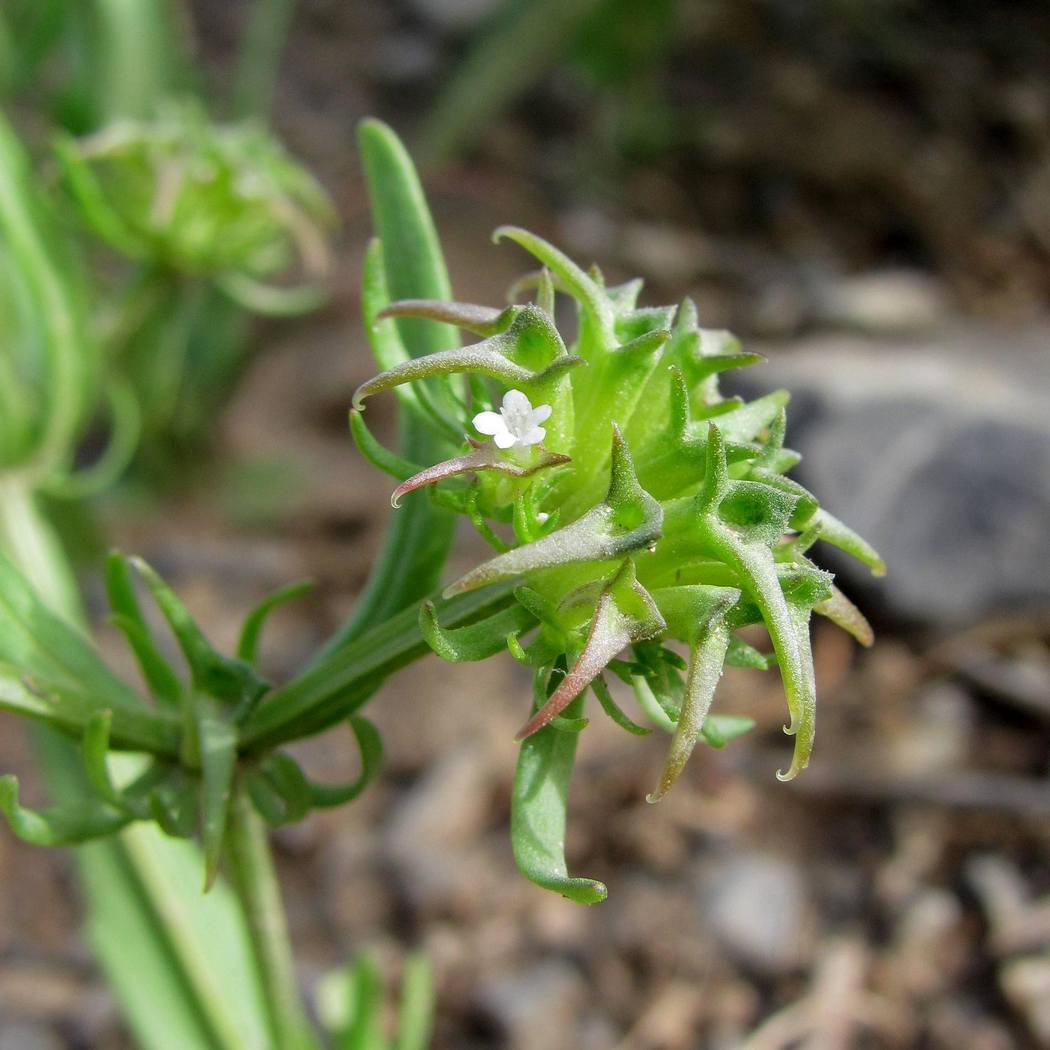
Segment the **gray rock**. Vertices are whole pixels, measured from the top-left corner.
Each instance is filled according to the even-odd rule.
[[[875,334],[883,334],[926,330],[942,322],[945,316],[945,301],[943,291],[935,278],[920,271],[901,269],[887,269],[840,277],[825,282],[818,287],[815,297],[815,314],[818,321]]]
[[[0,1019],[0,1050],[61,1050],[63,1043],[50,1027],[41,1023],[22,1020],[14,1020]]]
[[[499,1045],[513,1046],[515,1050],[566,1050],[575,1044],[573,1035],[585,990],[581,976],[575,968],[565,961],[550,960],[523,971],[497,978],[483,985],[479,993],[479,1008],[500,1028],[500,1035],[506,1040]]]
[[[979,329],[974,326],[917,342],[897,342],[846,336],[823,336],[790,344],[760,347],[771,359],[725,383],[727,392],[759,393],[782,386],[792,391],[787,442],[804,456],[793,475],[813,489],[827,508],[867,538],[884,556],[890,572],[870,593],[894,618],[956,626],[1003,609],[1050,605],[1050,558],[1045,557],[1050,513],[1050,330]],[[836,553],[818,549],[818,557],[845,575],[855,592],[868,586],[866,571]]]
[[[704,881],[700,900],[702,917],[723,946],[737,961],[761,971],[773,974],[792,969],[805,961],[811,947],[809,932],[810,911],[803,877],[797,866],[779,857],[758,853],[747,853],[733,856],[718,864]]]
[[[495,10],[499,0],[412,0],[412,6],[419,15],[443,31],[459,33],[470,30]]]

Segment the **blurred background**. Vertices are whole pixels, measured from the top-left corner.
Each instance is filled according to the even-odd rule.
[[[388,518],[387,481],[358,456],[345,430],[351,391],[373,371],[360,328],[356,283],[370,224],[353,139],[357,120],[376,114],[402,133],[421,166],[458,299],[499,305],[525,261],[489,235],[502,222],[530,227],[614,279],[644,276],[648,304],[695,297],[705,327],[728,327],[770,360],[743,373],[729,393],[789,387],[788,442],[805,457],[795,475],[884,554],[890,575],[874,584],[843,565],[840,583],[876,624],[876,647],[864,654],[830,624],[815,625],[820,730],[811,769],[788,786],[773,778],[788,751],[777,679],[730,668],[716,700],[720,711],[753,715],[758,729],[723,750],[697,753],[677,789],[654,810],[643,800],[662,763],[662,740],[629,738],[601,719],[583,737],[570,807],[569,867],[608,882],[609,901],[588,909],[543,893],[515,874],[507,831],[514,742],[528,687],[509,657],[462,669],[431,659],[399,675],[369,708],[387,743],[386,775],[357,803],[278,832],[277,843],[305,983],[366,947],[392,976],[409,948],[424,948],[435,967],[439,1008],[434,1047],[452,1050],[843,1050],[868,1047],[993,1050],[1050,1046],[1050,340],[1050,9],[1042,2],[981,3],[940,0],[302,0],[298,4],[215,0],[154,5],[166,11],[168,48],[129,47],[125,78],[182,55],[166,91],[196,93],[215,119],[261,114],[333,198],[340,222],[327,272],[328,304],[303,318],[248,320],[234,364],[199,380],[201,419],[93,508],[85,564],[96,534],[145,556],[171,580],[217,642],[230,646],[238,616],[267,590],[304,575],[319,581],[315,595],[278,614],[265,662],[272,676],[289,674],[352,606]],[[0,1049],[118,1048],[130,1045],[78,935],[75,885],[65,856],[19,846],[3,834],[0,849]],[[53,182],[47,143],[56,130],[94,132],[112,66],[90,11],[115,3],[6,0],[0,11],[0,74],[7,112]],[[305,766],[332,779],[353,773],[352,743],[335,733],[300,750]],[[20,731],[2,721],[0,768],[32,777]],[[260,34],[255,68],[237,58],[246,25]],[[126,667],[112,631],[99,624],[107,657]],[[477,560],[464,536],[449,574]],[[392,433],[390,404],[375,414]]]

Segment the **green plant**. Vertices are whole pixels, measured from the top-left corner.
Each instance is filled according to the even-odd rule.
[[[111,554],[105,576],[113,618],[139,664],[143,688],[130,688],[105,667],[86,638],[47,606],[9,560],[0,555],[0,707],[45,724],[73,740],[84,789],[42,812],[22,808],[13,778],[0,780],[0,807],[17,835],[43,845],[102,840],[129,826],[154,823],[168,836],[201,840],[205,887],[224,869],[241,908],[261,990],[269,1045],[283,1049],[317,1045],[300,1005],[266,830],[356,798],[380,769],[381,741],[360,710],[392,672],[432,650],[447,660],[480,660],[505,650],[533,670],[532,712],[525,722],[513,795],[511,832],[517,864],[532,881],[584,903],[604,899],[604,885],[568,874],[564,854],[567,791],[588,689],[619,726],[638,735],[650,732],[617,706],[604,672],[630,683],[646,720],[671,734],[670,755],[652,801],[668,791],[699,738],[719,747],[750,723],[708,713],[724,662],[781,669],[796,743],[788,777],[803,769],[812,743],[815,701],[808,631],[813,610],[839,622],[866,644],[871,634],[863,618],[806,555],[818,537],[841,546],[881,573],[879,556],[784,474],[798,459],[785,445],[784,392],[746,403],[719,395],[717,374],[755,361],[726,334],[701,329],[694,306],[638,308],[639,282],[608,288],[598,270],[583,271],[541,238],[510,226],[497,232],[527,249],[543,266],[517,287],[536,292],[533,303],[491,309],[453,302],[434,229],[411,163],[391,129],[369,120],[359,138],[378,236],[368,250],[363,278],[365,325],[382,372],[356,391],[350,429],[362,453],[400,481],[391,501],[400,508],[357,611],[301,672],[280,686],[264,680],[254,663],[267,613],[305,590],[296,584],[265,599],[247,616],[235,655],[216,652],[170,587],[144,562]],[[362,773],[348,785],[312,782],[282,746],[347,722],[360,750]],[[359,1049],[385,1045],[374,1028],[375,978],[361,963],[349,981],[357,1007],[332,1025],[337,1045]],[[457,513],[468,518],[497,554],[437,594]],[[361,412],[367,397],[393,389],[401,403],[401,447],[391,452],[372,439]],[[157,607],[185,658],[185,677],[164,658],[139,604],[143,587]],[[398,1047],[419,1047],[426,1039],[423,981],[412,978]],[[553,321],[557,294],[576,300],[578,329],[569,343]],[[735,633],[753,622],[766,625],[774,651],[763,655]],[[120,751],[139,756],[130,769],[116,768]],[[456,328],[480,339],[461,348]],[[666,644],[685,644],[688,662]]]

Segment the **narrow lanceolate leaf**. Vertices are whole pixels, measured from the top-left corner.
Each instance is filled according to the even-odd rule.
[[[220,708],[206,697],[197,697],[196,730],[198,737],[202,785],[200,804],[201,834],[205,863],[205,890],[210,889],[218,872],[226,830],[237,758],[237,731],[224,716]]]
[[[506,648],[508,635],[517,635],[535,626],[535,617],[521,605],[516,604],[488,618],[467,626],[458,628],[444,628],[440,625],[434,604],[428,600],[421,605],[419,617],[420,629],[426,642],[437,655],[448,662],[480,661]]]
[[[633,735],[643,736],[651,734],[652,730],[635,723],[616,703],[602,675],[598,674],[591,683],[591,687],[605,713],[621,728]]]
[[[111,738],[113,746],[129,750],[144,751],[174,757],[178,752],[182,730],[178,722],[172,715],[163,717],[143,705],[127,707],[110,704],[108,693],[86,693],[62,678],[52,681],[39,674],[25,674],[22,667],[0,662],[0,708],[45,724],[72,736],[79,737],[94,714],[107,709],[112,713]]]
[[[256,662],[258,643],[262,629],[270,613],[284,604],[308,593],[313,587],[312,581],[300,580],[281,587],[260,601],[247,616],[243,625],[237,649],[237,658],[251,665]]]
[[[311,806],[311,799],[308,781],[297,763],[289,755],[275,751],[243,776],[243,783],[255,808],[268,824],[275,827],[300,821],[305,817]]]
[[[416,172],[405,149],[391,129],[378,121],[365,121],[359,128],[358,139],[375,229],[380,241],[385,300],[379,309],[398,299],[450,299],[451,289],[437,236]],[[322,660],[341,649],[373,624],[383,622],[435,589],[451,543],[455,519],[450,512],[423,499],[417,499],[394,519],[353,613],[317,655]],[[399,419],[400,451],[408,461],[424,464],[451,454],[458,436],[444,436],[414,412]],[[393,327],[404,353],[413,358],[457,345],[457,329],[425,318],[400,318],[378,322]],[[455,400],[447,384],[438,389],[428,388],[440,411],[446,408],[454,416]]]
[[[173,708],[178,706],[183,689],[176,674],[154,643],[136,596],[127,559],[121,553],[114,551],[107,556],[105,575],[106,590],[112,613],[111,621],[123,634],[136,659],[143,677],[153,698],[164,707]]]
[[[557,276],[565,287],[583,306],[596,330],[601,333],[606,346],[614,346],[617,342],[613,329],[614,319],[613,305],[605,291],[589,276],[558,249],[542,238],[523,229],[511,226],[500,226],[493,234],[493,240],[497,243],[504,238],[514,241],[544,265],[549,271]]]
[[[814,610],[851,634],[862,646],[869,647],[875,642],[873,629],[864,616],[851,600],[836,587],[832,586],[832,596],[814,606]]]
[[[650,638],[667,627],[651,596],[637,581],[632,561],[627,560],[601,594],[586,642],[573,665],[543,707],[531,717],[519,731],[516,738],[521,740],[540,730],[569,706],[573,699],[580,695],[613,658],[629,644]]]
[[[349,414],[349,425],[352,437],[357,448],[366,459],[379,469],[398,480],[402,481],[422,472],[425,468],[404,458],[389,450],[378,441],[365,424],[362,412],[352,409]]]
[[[784,595],[770,543],[784,531],[794,503],[785,494],[753,482],[731,482],[728,477],[724,441],[717,425],[709,424],[709,459],[704,485],[696,500],[697,520],[703,542],[735,571],[748,595],[758,607],[776,652],[791,716],[787,732],[796,738],[791,766],[782,779],[791,779],[807,765],[813,737],[815,714],[815,690],[812,677],[808,629],[808,608],[803,625]]]
[[[402,973],[400,1006],[398,1012],[398,1031],[392,1050],[426,1050],[430,1043],[434,1017],[434,992],[431,965],[426,955],[421,952],[415,952],[406,957]]]
[[[395,317],[417,317],[442,322],[484,337],[494,335],[508,327],[521,308],[513,305],[502,310],[479,305],[448,301],[419,299],[407,299],[391,303],[376,315],[377,320]]]
[[[37,675],[56,686],[68,687],[80,696],[96,698],[97,706],[137,709],[145,720],[163,724],[161,717],[149,710],[142,697],[111,672],[82,633],[67,624],[48,608],[4,553],[0,551],[0,660],[32,677]]]
[[[85,726],[81,747],[85,773],[90,784],[104,802],[116,809],[127,812],[128,808],[124,800],[113,784],[109,772],[107,760],[110,744],[110,732],[112,720],[112,711],[102,710],[93,714]]]
[[[446,589],[445,596],[450,597],[500,580],[509,579],[537,569],[618,557],[651,544],[660,536],[663,514],[660,504],[639,485],[629,453],[618,429],[614,424],[610,486],[605,500],[575,521],[531,543],[499,555],[466,574]]]
[[[146,562],[139,558],[133,558],[132,563],[143,578],[158,607],[168,623],[190,668],[194,686],[203,693],[231,703],[257,699],[269,688],[269,684],[259,676],[252,666],[243,660],[226,657],[213,648],[176,594]]]
[[[841,549],[866,565],[874,576],[880,577],[886,574],[886,566],[884,561],[874,548],[855,532],[824,509],[819,509],[814,516],[814,521],[819,523],[820,527],[819,539],[829,543]]]
[[[565,855],[566,815],[567,801],[578,737],[577,733],[561,732],[553,726],[547,726],[522,742],[515,775],[511,804],[511,834],[514,857],[519,871],[534,883],[580,903],[597,903],[608,897],[607,887],[594,879],[569,876]],[[566,718],[580,718],[584,701],[581,695],[565,710]]]
[[[726,620],[726,614],[740,597],[740,592],[731,588],[696,587],[669,589],[654,595],[658,603],[664,598],[661,608],[670,625],[677,624],[677,635],[690,644],[690,661],[683,701],[665,764],[656,790],[648,796],[648,802],[657,802],[666,794],[681,773],[702,732],[722,670],[731,637],[731,629]]]
[[[481,471],[488,471],[518,478],[527,477],[547,468],[564,465],[571,462],[571,457],[540,448],[531,463],[523,465],[506,458],[492,442],[478,442],[468,438],[472,448],[471,452],[437,464],[419,471],[396,488],[391,497],[392,506],[397,508],[402,497],[412,491],[448,478]]]
[[[419,358],[412,358],[376,376],[360,386],[353,395],[353,407],[360,410],[365,399],[377,393],[423,379],[461,374],[483,375],[500,381],[509,387],[522,389],[529,393],[542,394],[566,371],[584,364],[583,359],[567,353],[550,321],[536,308],[525,307],[521,309],[508,330],[471,345],[438,351]],[[547,358],[542,367],[528,367],[514,360],[514,356],[523,356],[522,350],[532,350],[545,339],[551,340],[542,345],[542,357]]]
[[[57,806],[42,810],[31,810],[20,806],[18,778],[10,775],[0,777],[0,810],[16,837],[30,844],[40,846],[56,846],[77,844],[112,835],[128,824],[131,819],[130,815],[100,800],[85,799],[81,804]]]
[[[383,760],[383,745],[378,731],[370,721],[360,716],[351,716],[348,721],[358,747],[362,771],[355,780],[344,785],[321,784],[313,781],[307,781],[312,805],[319,808],[328,808],[343,805],[357,798],[379,774]]]

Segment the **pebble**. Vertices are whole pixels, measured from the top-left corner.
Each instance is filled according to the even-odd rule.
[[[517,973],[508,974],[484,984],[479,993],[479,1007],[499,1028],[504,1039],[499,1045],[512,1046],[516,1050],[570,1050],[566,1035],[575,1030],[577,1015],[586,991],[578,970],[566,961],[551,959]]]
[[[440,30],[449,33],[461,33],[471,30],[497,8],[501,0],[412,0],[412,6],[418,15]]]
[[[776,974],[794,969],[806,958],[810,947],[808,934],[809,908],[803,875],[795,864],[772,855],[757,853],[745,853],[729,858],[715,869],[701,895],[702,916],[727,951],[740,962],[765,973]]]
[[[883,334],[928,330],[943,322],[946,314],[945,296],[938,280],[921,271],[906,269],[886,269],[839,277],[821,283],[815,292],[814,305],[815,321],[866,332]]]
[[[0,1050],[62,1050],[63,1043],[49,1026],[32,1022],[17,1020],[9,1020],[0,1016]]]

